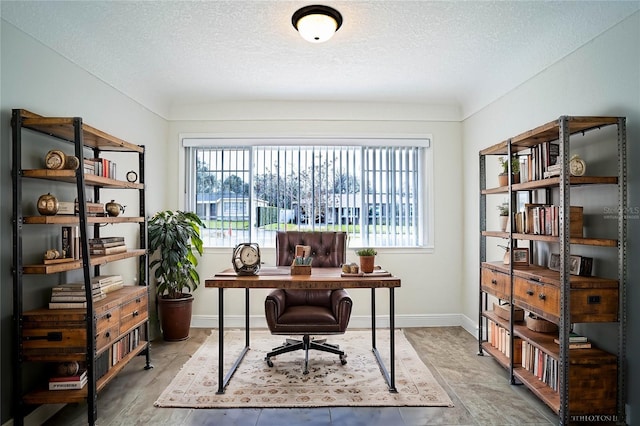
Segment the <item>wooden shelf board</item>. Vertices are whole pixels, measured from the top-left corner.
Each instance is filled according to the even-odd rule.
[[[83,389],[77,390],[62,390],[50,391],[45,388],[40,388],[26,394],[22,400],[27,404],[33,404],[35,405],[61,403],[81,403],[86,401],[88,390],[87,385]],[[116,365],[111,367],[107,373],[96,382],[96,390],[99,392],[126,366],[131,359],[147,349],[148,345],[148,341],[140,341],[138,347],[121,359]]]
[[[28,178],[52,180],[57,181],[71,183],[76,183],[77,176],[75,170],[63,170],[41,169],[25,169],[21,171],[24,178]],[[85,185],[113,189],[143,189],[145,184],[139,183],[122,181],[95,175],[85,173],[84,178]]]
[[[558,393],[554,391],[531,373],[522,367],[514,367],[513,374],[519,380],[556,413],[558,413],[560,408],[560,397]]]
[[[485,236],[500,238],[507,239],[505,238],[509,238],[509,233],[500,231],[482,231],[482,235]]]
[[[79,224],[79,216],[75,215],[54,215],[52,216],[23,216],[23,224],[41,224],[45,225],[56,224]],[[144,217],[130,217],[120,216],[116,217],[100,216],[87,216],[87,222],[92,224],[99,223],[109,223],[113,224],[118,223],[140,223],[144,222]]]
[[[23,119],[22,127],[59,138],[73,143],[74,139],[74,117],[64,117],[58,118],[41,116],[26,110],[21,110],[21,115]],[[95,148],[105,151],[126,151],[144,153],[144,147],[130,143],[106,133],[86,124],[82,122],[83,144],[88,147]]]
[[[549,122],[507,140],[500,142],[480,151],[480,155],[507,155],[507,144],[511,141],[512,147],[512,152],[518,152],[543,143],[559,140],[560,124],[560,118],[559,119]],[[572,135],[585,132],[607,126],[618,124],[618,117],[590,116],[567,116],[569,132]]]
[[[569,241],[570,244],[595,246],[606,247],[617,247],[618,243],[617,239],[591,238],[570,237]],[[524,233],[513,233],[513,238],[519,240],[542,241],[552,243],[559,243],[559,236],[554,236]]]
[[[483,350],[493,357],[501,366],[508,369],[510,363],[510,359],[506,357],[503,353],[493,346],[488,342],[483,342],[482,345]]]
[[[45,264],[23,265],[23,274],[50,274],[74,270],[82,268],[82,261],[80,260],[70,262],[46,265]],[[103,265],[107,263],[128,258],[139,257],[145,254],[147,250],[141,249],[133,249],[126,252],[103,256],[91,255],[90,264],[92,266]]]
[[[592,185],[616,185],[618,182],[618,178],[614,176],[570,176],[569,181],[571,186]],[[521,191],[559,187],[560,183],[560,177],[556,176],[551,178],[536,180],[512,185],[512,191]],[[481,194],[501,194],[508,193],[509,187],[507,186],[503,186],[499,187],[487,188],[481,191]]]

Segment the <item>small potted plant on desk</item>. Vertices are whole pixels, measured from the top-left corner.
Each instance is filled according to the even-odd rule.
[[[508,175],[508,171],[509,163],[507,159],[509,157],[500,157],[499,160],[502,168],[502,172],[498,176],[498,186],[507,186],[509,183]],[[512,183],[520,183],[520,161],[518,156],[512,156],[511,161]]]
[[[189,336],[193,298],[192,292],[197,288],[200,278],[196,268],[198,264],[198,256],[203,254],[203,242],[200,236],[200,228],[206,226],[196,214],[189,212],[167,210],[155,214],[148,222],[149,250],[150,255],[159,254],[149,265],[151,271],[155,268],[154,275],[157,281],[157,294],[158,312],[164,339],[168,341],[186,340]]]
[[[372,273],[374,269],[375,265],[375,256],[377,255],[377,251],[372,248],[363,248],[356,251],[356,255],[358,255],[360,259],[360,270],[364,273]]]

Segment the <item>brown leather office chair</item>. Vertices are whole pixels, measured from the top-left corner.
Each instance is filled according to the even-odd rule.
[[[265,313],[268,326],[272,334],[281,335],[303,335],[302,340],[287,339],[284,344],[267,353],[265,359],[269,367],[273,366],[272,357],[301,349],[305,351],[304,374],[308,374],[309,349],[313,349],[338,354],[342,364],[346,364],[346,355],[337,345],[328,343],[324,340],[313,340],[309,335],[316,334],[327,335],[344,334],[347,328],[352,308],[352,301],[346,290],[299,290],[275,289],[265,299]],[[286,266],[291,265],[295,256],[295,245],[306,245],[311,247],[312,267],[339,267],[346,260],[346,232],[322,232],[282,231],[277,233],[276,240],[277,265]]]

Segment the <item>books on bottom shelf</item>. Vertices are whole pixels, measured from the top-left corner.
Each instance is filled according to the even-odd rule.
[[[49,390],[71,390],[82,389],[87,383],[87,372],[85,368],[79,374],[72,376],[57,376],[49,378]]]
[[[521,345],[522,349],[522,357],[521,364],[523,368],[531,373],[548,386],[554,391],[558,391],[559,373],[559,361],[537,347],[522,339]]]
[[[520,338],[516,337],[513,338],[513,357],[511,353],[511,336],[510,331],[490,320],[487,320],[488,324],[488,342],[494,347],[504,354],[508,358],[513,358],[514,363],[519,363],[521,358],[521,351]]]

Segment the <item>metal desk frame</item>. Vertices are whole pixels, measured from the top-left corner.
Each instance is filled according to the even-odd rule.
[[[219,350],[218,373],[219,377],[217,394],[223,394],[230,380],[250,348],[249,303],[249,289],[254,288],[318,289],[338,289],[371,288],[371,314],[372,350],[374,354],[391,393],[397,393],[395,382],[395,299],[394,290],[401,285],[400,279],[392,276],[355,276],[341,277],[341,268],[312,268],[312,275],[289,275],[289,267],[264,267],[257,276],[238,276],[232,271],[224,271],[205,281],[205,287],[212,288],[218,288],[218,330]],[[224,375],[224,292],[225,288],[245,288],[245,346],[228,372]],[[379,288],[389,288],[390,365],[388,370],[377,348],[376,341],[376,310],[375,291]]]

